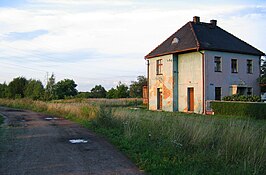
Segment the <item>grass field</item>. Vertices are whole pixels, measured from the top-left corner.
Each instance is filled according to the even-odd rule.
[[[143,109],[136,109],[133,102],[128,103],[127,107],[119,107],[119,105],[111,105],[116,101],[104,101],[104,103],[92,101],[59,101],[47,103],[38,101],[24,100],[12,100],[0,99],[0,105],[4,105],[19,108],[25,108],[37,111],[66,117],[80,123],[86,127],[104,136],[132,159],[137,165],[141,169],[148,173],[155,174],[266,174],[266,121],[238,117],[210,116],[206,116],[191,114],[164,112],[150,111]],[[133,105],[132,109],[129,105]]]

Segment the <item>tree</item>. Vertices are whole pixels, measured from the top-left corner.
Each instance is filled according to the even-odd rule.
[[[115,87],[117,88],[112,88],[107,92],[107,96],[105,97],[110,98],[128,98],[129,96],[129,89],[127,85],[126,84],[122,84],[120,81],[117,86]]]
[[[106,97],[106,93],[107,93],[105,89],[105,88],[100,85],[96,85],[95,87],[91,89],[91,97],[94,98],[105,98]]]
[[[14,98],[22,98],[26,95],[24,93],[26,85],[27,85],[28,81],[26,78],[22,77],[18,77],[16,78],[15,78],[10,82],[8,86],[9,92],[9,97]]]
[[[117,98],[115,97],[116,95],[116,89],[112,88],[107,92],[106,97],[110,99],[111,98]]]
[[[64,79],[64,80],[59,81],[55,86],[56,97],[59,99],[62,99],[68,97],[72,97],[76,95],[77,95],[78,92],[76,88],[77,84],[72,80],[68,79]]]
[[[144,76],[138,76],[137,79],[137,81],[132,81],[130,87],[130,97],[137,97],[141,98],[142,96],[143,90],[143,86],[146,85],[147,85],[147,78]]]
[[[7,98],[8,96],[8,87],[6,83],[2,83],[4,84],[0,84],[0,98]]]
[[[45,90],[44,99],[46,100],[50,100],[55,99],[55,77],[53,73],[49,79],[48,78],[47,84]]]
[[[42,81],[32,79],[31,78],[26,86],[25,91],[25,97],[26,97],[30,98],[34,100],[41,99],[43,96],[44,92],[44,88],[41,82]]]
[[[266,92],[266,59],[263,60],[262,58],[261,71],[261,75],[259,79],[259,82],[264,86],[261,86],[261,90],[262,92]]]
[[[91,98],[91,93],[89,92],[78,92],[78,95],[77,93],[76,98]]]
[[[119,83],[116,87],[115,99],[116,98],[128,98],[129,96],[129,89],[127,85],[123,84],[120,82]]]

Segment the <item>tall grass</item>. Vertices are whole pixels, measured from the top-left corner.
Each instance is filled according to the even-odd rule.
[[[126,109],[116,109],[114,112],[114,116],[123,119],[126,124],[124,131],[126,137],[129,138],[143,137],[143,140],[150,140],[153,146],[163,145],[174,150],[186,150],[189,156],[194,156],[201,155],[197,153],[206,153],[205,157],[208,157],[218,163],[224,164],[224,171],[228,170],[228,174],[231,170],[231,166],[241,172],[247,172],[257,174],[261,171],[266,172],[266,133],[265,121],[226,119],[221,119],[207,116],[180,114],[162,113],[147,111],[130,111]]]
[[[137,110],[133,109],[117,107],[113,108],[107,107],[103,105],[91,103],[48,103],[36,101],[24,100],[0,100],[0,104],[9,106],[25,108],[52,113],[69,117],[74,118],[93,130],[104,135],[121,150],[125,152],[139,167],[147,172],[154,174],[266,174],[266,121],[262,120],[228,118],[190,114],[163,112],[154,112],[141,109]]]
[[[76,98],[76,99],[58,100],[54,100],[53,103],[86,103],[90,105],[99,105],[113,107],[120,107],[137,106],[142,104],[143,102],[144,101],[140,98],[125,98],[115,99],[97,98],[90,98],[86,99],[82,98]]]

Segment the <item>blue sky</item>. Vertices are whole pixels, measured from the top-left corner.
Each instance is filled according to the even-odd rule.
[[[0,71],[0,83],[9,82],[15,77],[22,76],[41,80],[45,84],[47,74],[54,73],[57,81],[66,78],[74,79],[80,91],[89,91],[95,84],[100,84],[108,89],[116,85],[120,81],[128,84],[139,75],[146,75],[146,65],[144,56],[187,22],[192,20],[193,16],[201,16],[201,21],[208,22],[212,19],[217,19],[219,26],[266,53],[266,37],[265,33],[266,23],[266,1],[259,0],[251,1],[244,0],[230,1],[200,1],[191,0],[183,1],[167,0],[163,1],[157,0],[54,0],[0,0]]]

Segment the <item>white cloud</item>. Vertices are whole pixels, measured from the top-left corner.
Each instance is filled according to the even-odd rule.
[[[266,25],[265,14],[265,5],[251,5],[241,4],[237,6],[228,4],[203,4],[191,5],[187,2],[177,3],[173,1],[162,2],[158,1],[151,2],[145,1],[116,0],[111,2],[106,0],[33,0],[24,6],[16,8],[1,8],[0,11],[0,49],[1,53],[0,60],[0,65],[6,58],[10,57],[10,61],[32,68],[41,69],[51,72],[55,72],[59,79],[72,76],[80,86],[81,90],[89,90],[92,84],[104,84],[109,87],[120,80],[130,82],[135,77],[146,72],[145,62],[143,58],[150,51],[183,25],[187,22],[192,20],[192,17],[196,15],[201,16],[201,20],[207,22],[211,19],[218,19],[218,25],[262,50],[266,50],[264,30]],[[0,81],[9,80],[15,76],[24,74],[28,77],[43,79],[45,72],[38,72],[25,68],[18,68],[18,70],[12,70],[6,63],[6,67],[0,70],[1,77]],[[17,40],[9,41],[4,38],[7,34],[14,32],[30,32],[44,29],[47,33],[34,38],[31,40]],[[80,55],[73,54],[73,61],[68,57],[63,61],[67,54],[76,53],[85,50],[89,53]],[[255,8],[260,8],[259,13]]]

